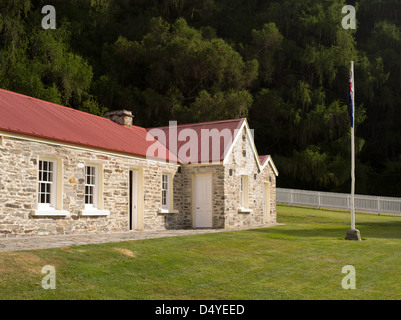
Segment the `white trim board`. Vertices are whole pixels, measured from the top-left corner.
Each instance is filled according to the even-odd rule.
[[[263,170],[268,162],[271,166],[276,176],[278,176],[278,171],[271,158],[271,156],[269,156],[267,161],[266,162],[263,166],[261,165],[259,157],[250,128],[246,118],[245,120],[244,118],[244,123],[243,123],[238,131],[236,136],[233,140],[232,144],[227,152],[223,161],[223,164],[227,164],[230,154],[231,154],[235,144],[239,141],[238,140],[242,133],[242,131],[245,127],[246,134],[248,139],[249,139],[250,143],[254,156],[256,162],[260,171],[264,171]]]
[[[278,173],[278,171],[270,155],[269,154],[268,158],[265,163],[262,167],[262,171],[268,163],[269,163],[273,170],[276,176],[280,175]]]

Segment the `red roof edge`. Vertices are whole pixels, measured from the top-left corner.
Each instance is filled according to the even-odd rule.
[[[262,168],[263,167],[270,156],[271,155],[259,155],[259,160],[261,164]]]
[[[15,92],[0,88],[0,91],[3,91],[12,94],[17,95],[22,97],[27,98],[43,103],[51,104],[60,107],[77,112],[82,113],[86,115],[90,115],[94,117],[102,118],[103,119],[107,119],[107,118],[96,115],[83,111],[69,107],[65,106],[52,102],[37,98],[33,97],[23,94],[16,92]]]
[[[191,126],[189,127],[198,126],[202,126],[207,124],[209,125],[222,123],[231,122],[240,122],[240,126],[239,124],[238,129],[246,119],[247,118],[236,118],[232,119],[222,120],[213,121],[209,121],[193,123],[179,124],[175,125],[178,127]],[[152,129],[163,129],[171,127],[168,125],[167,126],[151,127],[145,129],[148,131]]]

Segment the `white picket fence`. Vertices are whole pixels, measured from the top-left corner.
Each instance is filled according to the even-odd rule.
[[[329,208],[350,210],[350,194],[336,193],[322,192],[301,190],[291,189],[277,188],[277,203],[295,205],[310,206],[319,208]],[[362,212],[371,212],[396,215],[401,215],[401,198],[381,197],[377,196],[359,195],[355,195],[355,210]]]

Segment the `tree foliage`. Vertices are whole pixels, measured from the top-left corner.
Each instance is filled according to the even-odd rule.
[[[68,21],[63,21],[57,30],[44,30],[41,26],[41,16],[33,9],[30,1],[5,1],[1,0],[0,6],[0,87],[69,106],[78,106],[91,96],[89,92],[93,74],[92,68],[82,57],[71,50],[69,43],[70,38],[69,25]]]
[[[34,96],[100,115],[108,109],[127,109],[133,111],[136,124],[144,126],[168,125],[168,120],[191,122],[246,117],[256,132],[256,144],[260,154],[271,154],[280,172],[279,186],[350,192],[350,145],[349,120],[346,107],[350,61],[355,60],[357,171],[356,192],[399,196],[401,185],[398,181],[401,174],[401,7],[399,0],[362,0],[358,1],[330,0],[265,0],[152,0],[88,0],[52,1],[57,10],[57,30],[42,30],[41,25],[43,1],[15,0],[0,0],[0,87]],[[342,25],[342,6],[353,3],[357,9],[357,30],[343,30]]]
[[[257,76],[257,60],[244,61],[240,54],[223,40],[218,38],[208,39],[203,37],[201,32],[189,26],[184,19],[177,19],[172,25],[161,18],[152,18],[149,24],[149,30],[141,40],[133,41],[121,36],[112,44],[105,47],[103,53],[103,62],[107,67],[109,79],[100,79],[98,85],[103,88],[102,81],[107,81],[111,78],[123,88],[116,86],[117,91],[122,89],[132,100],[126,102],[125,107],[134,111],[140,124],[145,125],[160,124],[165,123],[165,119],[173,117],[180,121],[197,121],[204,118],[213,119],[244,117],[248,115],[248,110],[252,102],[252,97],[247,91]],[[106,101],[116,108],[122,105],[119,99],[114,100],[110,97],[119,95],[115,92],[99,90],[98,95],[102,101]]]

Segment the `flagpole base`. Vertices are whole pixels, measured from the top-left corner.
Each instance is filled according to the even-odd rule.
[[[357,229],[348,229],[345,238],[345,240],[353,240],[360,241],[362,240],[360,235],[360,231]]]

